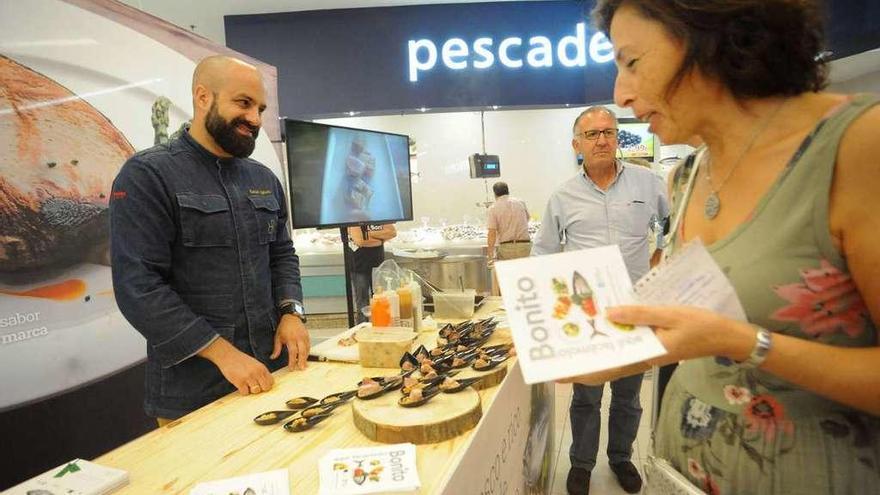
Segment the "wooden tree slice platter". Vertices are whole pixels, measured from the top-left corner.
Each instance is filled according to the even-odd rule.
[[[414,408],[401,407],[397,402],[402,396],[399,391],[392,391],[379,398],[367,401],[354,399],[352,405],[354,424],[369,439],[384,443],[398,443],[411,442],[415,444],[427,444],[445,441],[457,436],[475,427],[482,416],[481,400],[479,394],[470,388],[454,394],[441,393],[422,406]]]
[[[484,377],[479,381],[472,385],[472,389],[483,390],[499,385],[507,375],[508,366],[515,362],[515,358],[511,358],[492,369],[487,371],[477,371],[470,367],[462,369],[460,373],[452,378],[454,379],[475,377],[480,376]]]

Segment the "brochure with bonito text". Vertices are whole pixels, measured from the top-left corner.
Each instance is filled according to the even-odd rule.
[[[525,382],[532,384],[597,372],[646,360],[665,354],[665,350],[650,328],[618,324],[605,317],[606,308],[633,303],[632,285],[619,248],[615,245],[548,255],[500,261],[495,264],[504,303]]]

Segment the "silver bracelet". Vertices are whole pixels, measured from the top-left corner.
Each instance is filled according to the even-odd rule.
[[[769,331],[761,327],[755,326],[757,330],[756,337],[756,344],[747,360],[740,363],[739,366],[744,369],[753,369],[759,367],[765,361],[768,354],[772,347],[772,333]]]

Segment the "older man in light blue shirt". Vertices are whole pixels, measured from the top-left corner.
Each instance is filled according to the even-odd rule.
[[[620,248],[631,279],[635,281],[647,272],[658,259],[662,245],[662,225],[668,221],[668,206],[663,181],[649,169],[624,163],[616,159],[618,128],[616,116],[608,109],[599,106],[589,108],[580,114],[574,124],[572,146],[583,158],[583,168],[579,174],[563,183],[550,197],[539,232],[533,242],[532,256],[617,244]],[[636,494],[641,488],[641,478],[631,460],[632,444],[636,437],[642,410],[639,402],[642,374],[611,381],[612,398],[609,416],[609,431],[607,451],[610,466],[624,490]],[[568,474],[567,489],[571,495],[580,495],[589,493],[590,474],[596,462],[601,421],[600,406],[604,386],[574,385],[574,394],[570,408],[572,431],[572,444],[569,453],[572,467]],[[649,251],[649,231],[653,228],[658,238],[657,250],[651,255]]]

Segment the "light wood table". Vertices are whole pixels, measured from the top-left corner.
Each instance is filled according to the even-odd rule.
[[[130,476],[130,484],[115,494],[186,494],[199,482],[207,481],[278,469],[289,469],[292,494],[316,494],[319,490],[318,460],[332,449],[362,447],[381,444],[369,440],[354,426],[350,404],[340,407],[332,416],[307,432],[289,433],[282,428],[283,422],[273,426],[258,426],[252,419],[265,411],[286,409],[284,401],[297,396],[323,397],[333,392],[353,389],[360,378],[389,372],[385,370],[364,368],[356,364],[311,362],[306,370],[290,372],[284,369],[275,373],[275,385],[271,391],[253,396],[228,395],[184,417],[97,458],[96,463],[127,470]],[[440,444],[417,445],[417,466],[422,485],[420,493],[439,494],[470,445],[475,429]],[[484,415],[482,421],[493,421],[487,414],[500,385],[479,392]],[[500,308],[500,298],[489,298],[473,318],[486,317]],[[435,347],[436,332],[420,334],[419,340],[429,348]],[[509,341],[509,332],[499,327],[490,344]],[[505,380],[522,379],[519,373],[509,374]],[[514,358],[503,364],[513,366]]]

